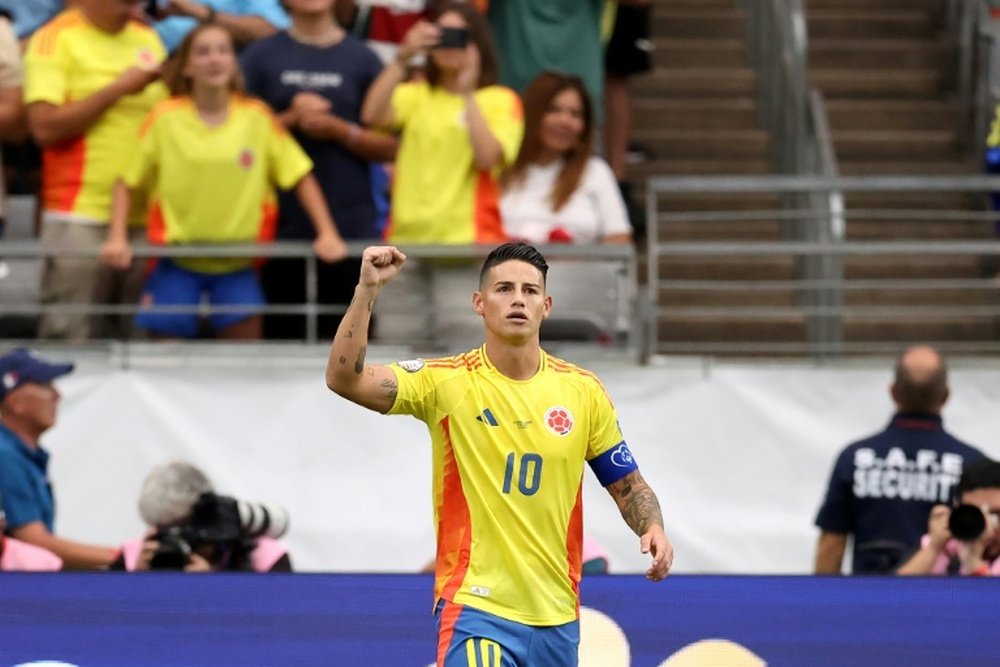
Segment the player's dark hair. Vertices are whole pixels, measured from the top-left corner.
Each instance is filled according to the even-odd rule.
[[[493,267],[506,262],[514,260],[526,262],[540,271],[543,285],[546,279],[548,268],[546,260],[536,248],[523,242],[509,242],[496,247],[487,257],[484,262],[480,274],[480,285],[483,285],[487,274]]]
[[[1000,462],[989,459],[982,459],[966,466],[960,478],[956,496],[960,497],[963,493],[986,488],[1000,488]]]
[[[906,362],[906,352],[897,361],[895,372],[894,388],[894,396],[902,412],[938,412],[948,398],[947,368],[943,357],[939,357],[939,364],[930,375],[917,377],[910,366]]]

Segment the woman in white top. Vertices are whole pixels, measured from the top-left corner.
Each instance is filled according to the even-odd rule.
[[[525,132],[519,155],[511,168],[504,174],[501,213],[505,231],[512,238],[534,243],[629,243],[632,233],[624,202],[611,169],[603,159],[591,155],[594,129],[593,108],[583,83],[578,77],[554,72],[544,72],[533,80],[524,93]]]

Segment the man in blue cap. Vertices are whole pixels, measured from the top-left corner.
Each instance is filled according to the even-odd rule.
[[[114,549],[83,544],[58,537],[53,533],[54,515],[54,500],[47,472],[49,453],[39,445],[40,436],[54,425],[60,395],[53,384],[54,380],[71,372],[74,365],[70,363],[53,363],[39,357],[25,348],[18,348],[0,357],[0,501],[6,517],[6,534],[19,540],[47,549],[61,558],[66,569],[92,569],[106,566],[114,556]]]

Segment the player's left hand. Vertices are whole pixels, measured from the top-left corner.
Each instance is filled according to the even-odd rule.
[[[327,263],[333,263],[342,260],[348,256],[348,247],[342,238],[338,234],[329,233],[320,235],[313,241],[313,248],[314,252],[318,258]]]
[[[673,563],[674,555],[674,550],[662,527],[654,523],[641,537],[641,552],[645,554],[651,554],[653,558],[651,567],[646,571],[646,576],[650,581],[657,582],[662,580],[668,575]]]

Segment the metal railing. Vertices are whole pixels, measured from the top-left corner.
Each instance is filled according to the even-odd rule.
[[[174,245],[168,246],[133,244],[133,253],[136,258],[201,258],[208,257],[256,259],[263,258],[300,259],[305,263],[305,302],[300,304],[267,304],[256,311],[266,315],[297,315],[306,317],[306,343],[319,341],[318,316],[343,313],[347,306],[318,304],[317,273],[318,260],[308,243],[276,242],[265,244]],[[584,245],[553,244],[537,246],[555,270],[550,273],[550,282],[557,278],[560,263],[605,263],[615,266],[616,288],[610,302],[602,302],[600,295],[591,295],[595,305],[590,322],[595,326],[607,328],[605,340],[625,346],[633,345],[638,329],[636,303],[637,286],[635,251],[631,245]],[[246,306],[155,306],[131,304],[57,303],[45,304],[34,302],[0,303],[0,315],[19,315],[34,316],[52,312],[98,315],[132,315],[141,311],[208,315],[226,312],[246,312]],[[99,248],[64,247],[33,241],[6,241],[0,244],[0,264],[5,260],[37,260],[52,256],[97,258]],[[483,261],[494,245],[413,245],[399,247],[409,258],[430,261],[427,270],[434,271],[433,260],[468,260]],[[349,257],[359,258],[369,242],[349,242]],[[560,306],[556,304],[553,312],[558,318]],[[578,285],[579,289],[586,293],[588,285]],[[469,285],[470,294],[477,286]],[[457,308],[464,304],[453,304]]]
[[[807,119],[807,30],[802,0],[742,0],[740,4],[747,14],[749,57],[758,77],[757,96],[759,124],[770,133],[771,159],[776,171],[783,173],[803,173],[804,169]]]
[[[923,339],[945,348],[993,353],[1000,350],[1000,290],[991,276],[1000,245],[992,236],[993,212],[925,209],[919,202],[908,208],[844,207],[842,195],[889,194],[898,197],[925,197],[930,193],[983,193],[1000,189],[1000,177],[869,177],[783,176],[779,177],[666,177],[650,179],[647,192],[649,217],[648,282],[643,308],[646,331],[642,359],[661,354],[787,354],[820,357],[893,350],[904,340]],[[672,205],[669,213],[658,209],[674,195],[700,193],[721,204],[727,199],[769,196],[775,204],[754,209],[683,211]],[[963,225],[966,238],[958,240],[895,240],[882,229],[899,224]],[[673,227],[698,225],[699,241],[670,240]],[[751,239],[743,227],[766,224],[784,229],[768,237]],[[864,225],[875,241],[854,240],[850,233],[854,225]],[[711,233],[712,225],[738,231],[724,238]],[[788,196],[808,204],[798,209],[782,206]],[[820,267],[811,271],[796,270],[805,263]],[[790,228],[815,230],[808,234],[786,231]],[[906,258],[921,258],[894,270]],[[854,275],[843,267],[845,263],[856,266]]]

